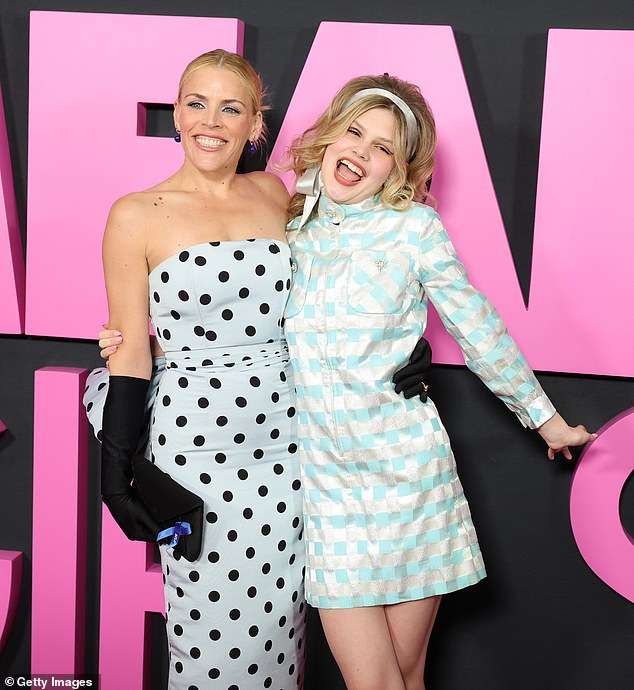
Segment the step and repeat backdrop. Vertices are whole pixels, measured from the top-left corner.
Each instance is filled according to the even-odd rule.
[[[121,195],[153,185],[179,166],[183,151],[174,143],[171,110],[182,68],[197,54],[219,47],[242,53],[257,67],[267,88],[269,140],[266,148],[243,162],[242,170],[275,169],[292,139],[312,123],[344,82],[356,75],[390,73],[418,84],[434,111],[439,134],[438,161],[431,188],[439,211],[473,283],[493,300],[555,405],[568,421],[600,432],[598,440],[569,463],[548,461],[542,439],[522,426],[465,368],[458,349],[434,315],[429,330],[435,361],[431,392],[448,429],[485,558],[489,577],[476,586],[445,597],[431,641],[427,679],[433,690],[625,689],[634,678],[631,650],[634,621],[634,318],[634,206],[632,202],[634,143],[634,6],[627,2],[499,3],[405,1],[391,7],[379,1],[336,3],[155,1],[150,10],[144,2],[25,3],[6,0],[0,6],[0,398],[0,678],[28,673],[97,676],[105,690],[165,688],[167,664],[161,572],[152,547],[127,541],[101,506],[98,485],[98,445],[87,426],[81,402],[88,370],[100,364],[94,337],[107,316],[100,247],[108,207]],[[344,688],[314,613],[310,611],[306,689]]]

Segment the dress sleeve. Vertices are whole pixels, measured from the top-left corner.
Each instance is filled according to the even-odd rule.
[[[467,367],[478,376],[493,393],[514,413],[525,427],[537,428],[553,416],[556,411],[516,344],[509,334],[503,321],[490,301],[470,284],[464,267],[458,259],[454,248],[440,219],[435,212],[429,210],[430,215],[421,232],[419,248],[420,281],[429,299],[436,309],[445,327],[460,347]]]

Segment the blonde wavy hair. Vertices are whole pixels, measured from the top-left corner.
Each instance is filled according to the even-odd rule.
[[[258,111],[263,113],[271,109],[264,102],[266,95],[264,91],[261,78],[253,66],[243,57],[238,54],[222,49],[216,49],[200,55],[194,59],[187,65],[180,78],[178,92],[178,102],[180,100],[184,83],[191,74],[199,69],[208,67],[228,70],[237,76],[245,86],[248,92],[252,115],[255,115]],[[264,122],[257,140],[252,142],[257,146],[264,142],[268,132]]]
[[[394,114],[396,121],[395,148],[395,168],[386,181],[380,193],[380,202],[391,209],[406,210],[413,200],[424,201],[433,200],[427,189],[433,170],[436,145],[436,132],[433,114],[416,85],[388,75],[376,76],[363,76],[352,79],[341,88],[327,109],[311,127],[293,141],[288,151],[289,162],[283,166],[282,170],[292,170],[297,178],[308,169],[321,163],[327,146],[342,137],[355,119],[365,112],[376,107],[386,108]],[[416,120],[417,128],[414,154],[407,160],[407,124],[402,111],[388,98],[378,95],[366,95],[349,104],[350,98],[359,91],[372,88],[385,89],[400,97],[411,109]],[[301,215],[305,196],[295,192],[289,202],[288,211],[289,219]]]

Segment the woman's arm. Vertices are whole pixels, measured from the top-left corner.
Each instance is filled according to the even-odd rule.
[[[148,270],[146,256],[146,241],[144,229],[143,203],[132,197],[124,197],[113,205],[107,222],[103,243],[103,261],[109,312],[109,325],[111,329],[126,333],[126,338],[110,356],[111,375],[122,375],[149,380],[151,373],[151,354],[148,333]]]
[[[142,208],[141,203],[129,197],[117,201],[109,215],[103,242],[103,258],[109,309],[109,321],[116,330],[126,330],[127,339],[110,358],[111,377],[103,414],[101,480],[102,498],[117,523],[129,539],[151,541],[156,541],[160,528],[143,503],[132,481],[132,458],[137,448],[142,427],[145,402],[151,371],[151,359],[148,334],[148,274]]]
[[[457,257],[453,246],[439,217],[429,209],[425,209],[426,221],[421,233],[419,262],[421,267],[420,279],[425,291],[447,329],[461,348],[466,364],[487,386],[498,397],[515,413],[523,425],[538,430],[549,446],[548,454],[551,459],[556,451],[562,451],[567,458],[571,457],[568,446],[580,445],[594,439],[582,426],[571,428],[555,410],[491,302],[469,283],[465,269]]]

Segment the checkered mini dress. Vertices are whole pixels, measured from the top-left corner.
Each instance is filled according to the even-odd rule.
[[[529,427],[536,428],[556,412],[491,303],[470,284],[437,213],[420,203],[401,213],[382,206],[376,197],[354,205],[337,205],[321,195],[317,215],[298,231],[298,220],[288,226],[295,277],[285,312],[285,328],[295,375],[299,417],[298,426],[304,490],[305,536],[307,551],[306,597],[311,605],[326,609],[392,604],[450,592],[477,583],[486,573],[469,509],[457,472],[450,443],[433,401],[408,400],[395,392],[390,378],[407,360],[426,327],[428,299],[433,303],[444,324],[462,350],[467,366]]]

